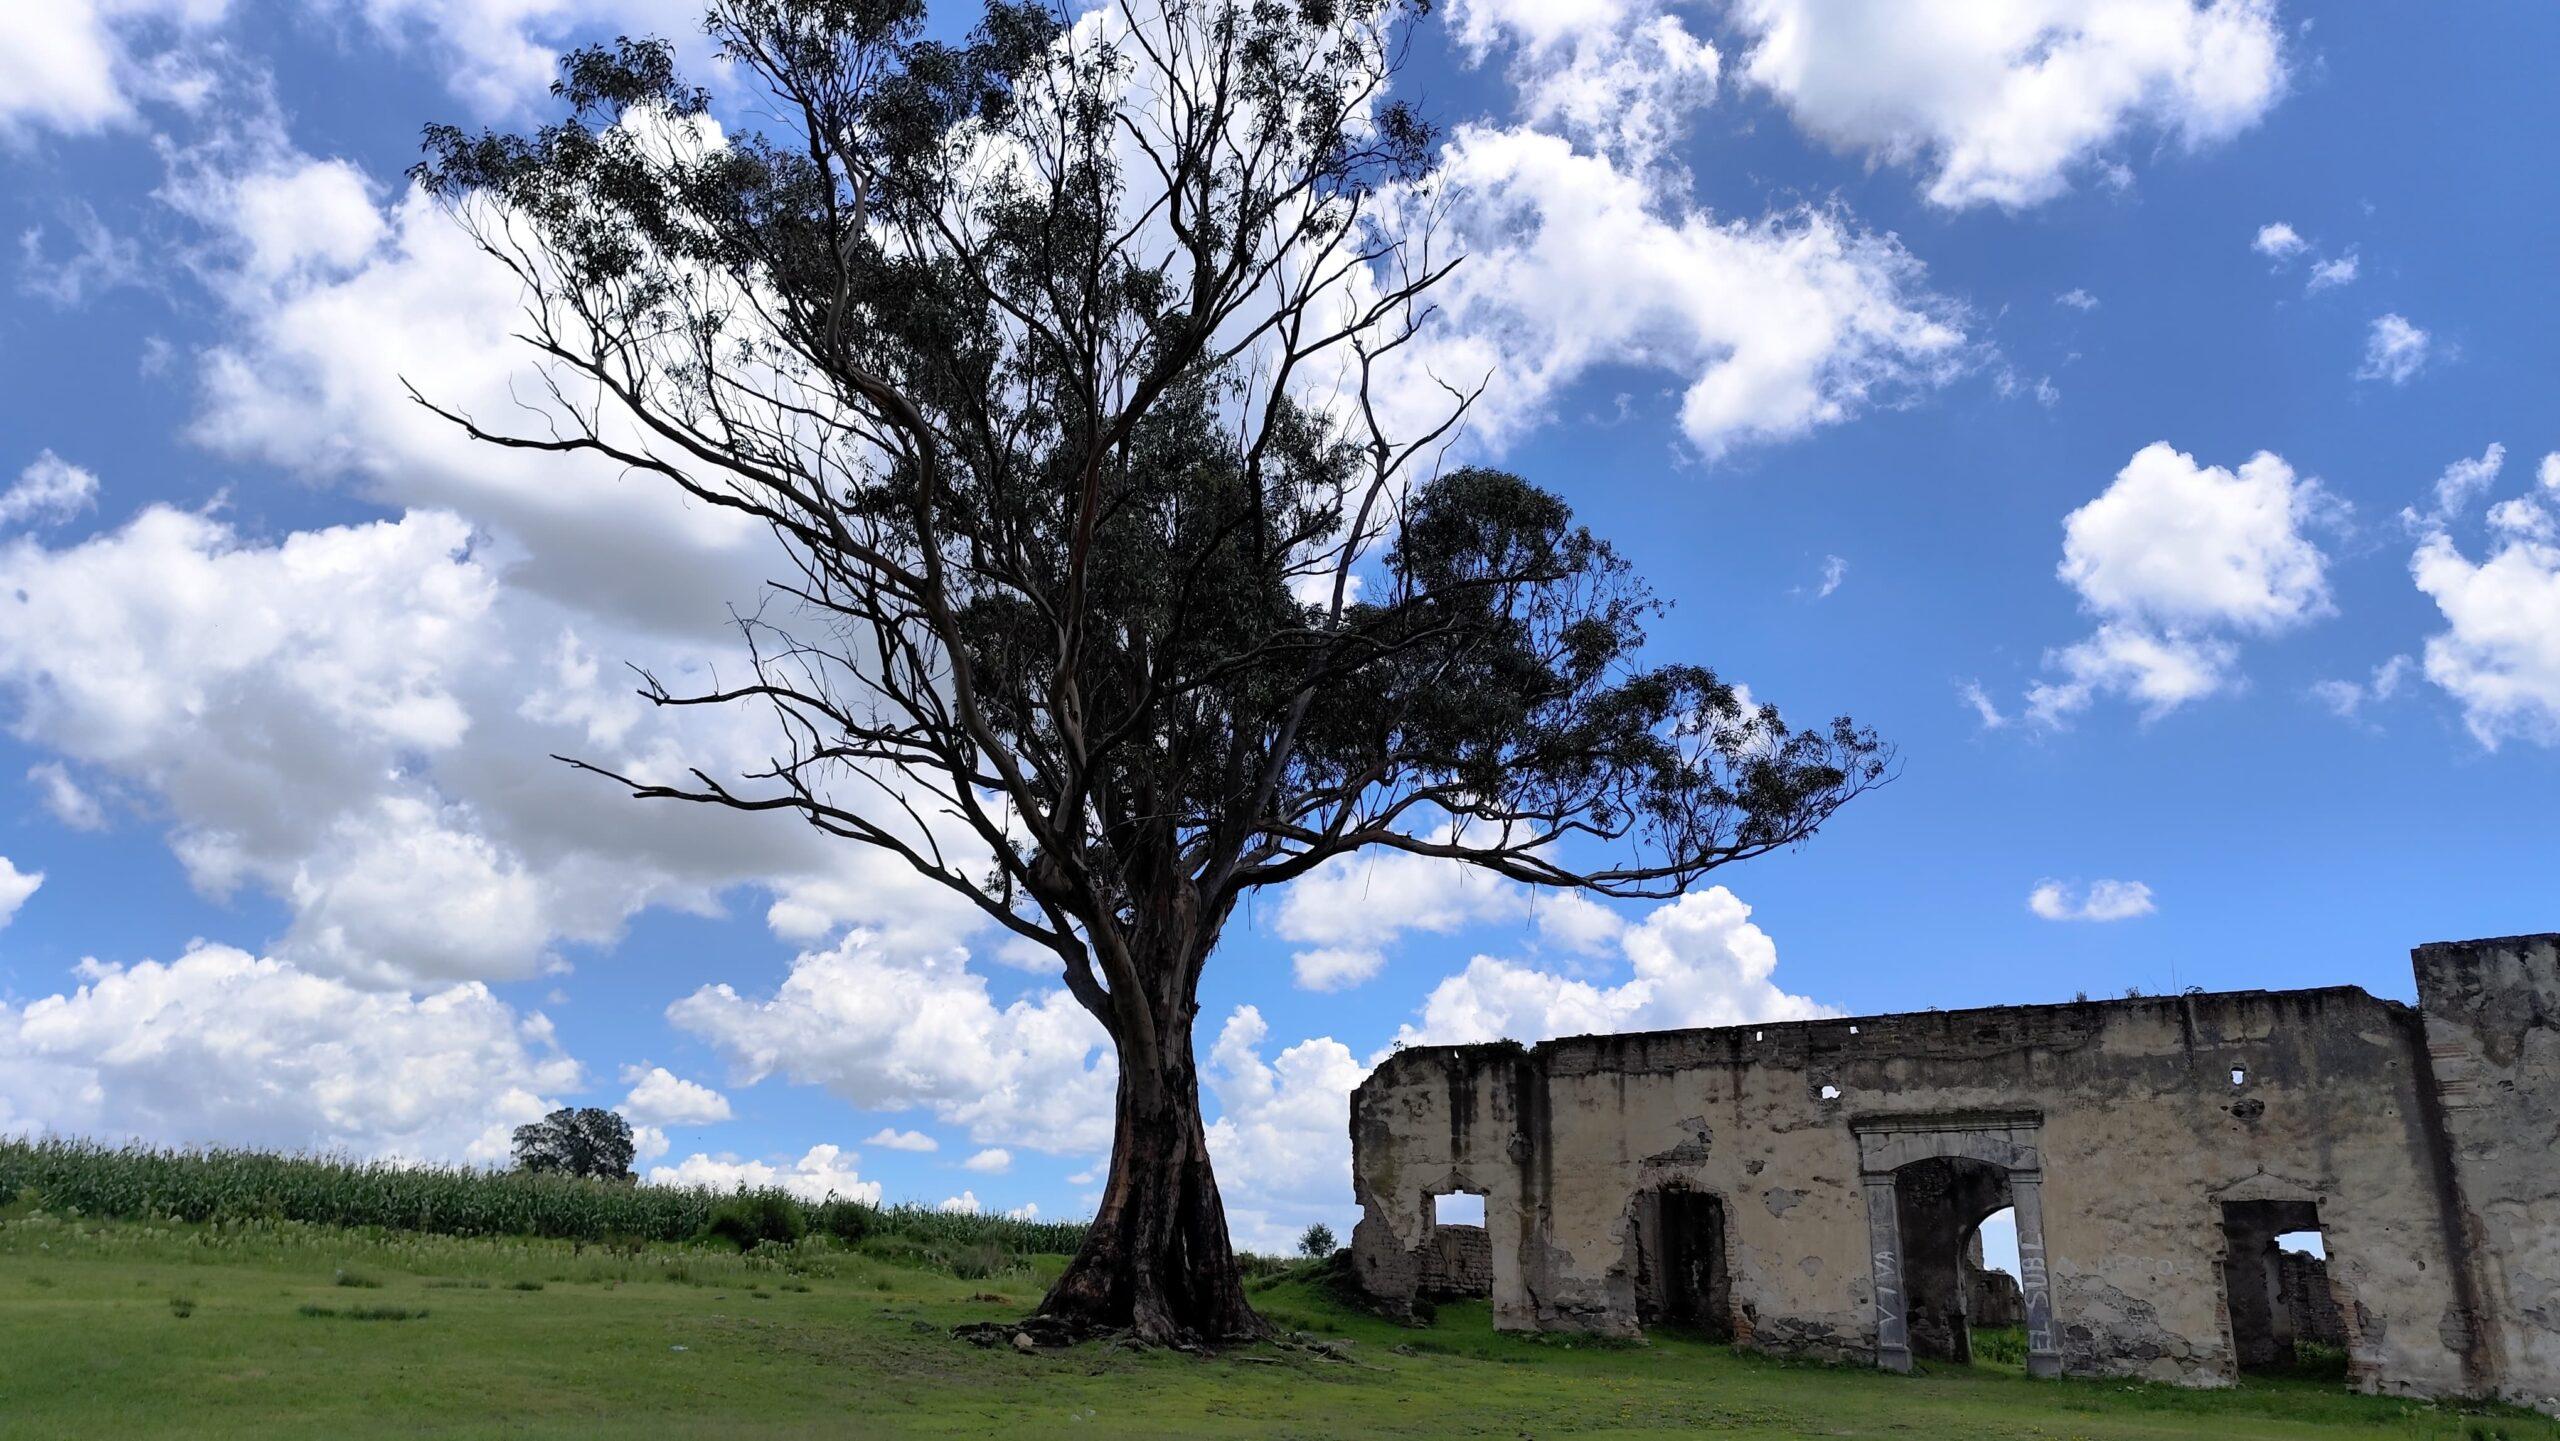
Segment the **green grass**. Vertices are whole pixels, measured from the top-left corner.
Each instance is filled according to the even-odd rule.
[[[979,1278],[919,1263],[911,1237],[825,1238],[748,1252],[664,1243],[611,1249],[543,1238],[466,1238],[260,1220],[205,1224],[108,1221],[0,1210],[0,1436],[580,1436],[644,1432],[654,1438],[843,1436],[1410,1437],[1864,1437],[2079,1441],[2182,1437],[2560,1441],[2560,1422],[2349,1395],[2334,1386],[2287,1378],[2214,1394],[2095,1382],[2034,1382],[1990,1364],[1901,1376],[1782,1363],[1679,1337],[1638,1345],[1494,1334],[1483,1303],[1445,1304],[1430,1329],[1402,1329],[1344,1305],[1305,1269],[1258,1282],[1255,1301],[1278,1324],[1329,1343],[1341,1360],[1306,1346],[1259,1346],[1205,1359],[1101,1344],[1040,1356],[955,1342],[952,1325],[1022,1315],[1064,1264],[1058,1255],[1030,1255]],[[381,1282],[352,1292],[335,1283],[342,1272]]]

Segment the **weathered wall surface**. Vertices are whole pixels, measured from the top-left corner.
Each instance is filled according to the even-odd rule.
[[[2413,954],[2428,1043],[2466,1242],[2477,1261],[2471,1272],[2481,1320],[2477,1342],[2495,1391],[2508,1399],[2560,1413],[2560,936],[2544,935],[2421,946]]]
[[[1745,1345],[1845,1361],[1877,1357],[1880,1311],[1858,1132],[1941,1116],[2022,1115],[2041,1152],[2042,1239],[2053,1334],[2062,1370],[2211,1385],[2238,1372],[2224,1277],[2226,1202],[2317,1208],[2356,1385],[2425,1395],[2476,1392],[2486,1379],[2466,1289],[2465,1225],[2449,1207],[2454,1149],[2482,1224],[2531,1236],[2498,1249],[2503,1304],[2545,1320],[2496,1329],[2498,1372],[2537,1379],[2508,1394],[2560,1389],[2560,1217],[2550,1156],[2560,1153],[2560,1089],[2550,1082],[2446,1130],[2428,1048],[2477,1050],[2480,1075],[2554,1067],[2560,980],[2547,941],[2535,959],[2447,959],[2429,1015],[2349,989],[2215,994],[1569,1039],[1543,1044],[1411,1049],[1383,1063],[1354,1099],[1355,1182],[1364,1213],[1353,1248],[1363,1282],[1390,1305],[1413,1294],[1435,1194],[1463,1189],[1486,1195],[1496,1325],[1630,1334],[1638,1328],[1631,1232],[1640,1194],[1679,1188],[1721,1197],[1734,1333]]]

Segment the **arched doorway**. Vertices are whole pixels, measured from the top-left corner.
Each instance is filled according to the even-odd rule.
[[[1907,1371],[1914,1357],[1967,1361],[1972,1353],[1967,1325],[1968,1255],[1982,1221],[2005,1207],[2014,1210],[2027,1368],[2030,1375],[2059,1375],[2060,1364],[2042,1236],[2040,1116],[2025,1112],[1860,1118],[1850,1122],[1859,1146],[1862,1183],[1868,1207],[1879,1367]]]
[[[1970,1157],[1938,1156],[1907,1163],[1895,1171],[1909,1344],[1914,1358],[1966,1363],[1972,1359],[1969,1331],[1970,1256],[1981,1221],[2012,1204],[2007,1169]]]

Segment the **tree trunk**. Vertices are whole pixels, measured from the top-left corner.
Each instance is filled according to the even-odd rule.
[[[1163,1032],[1161,1065],[1145,1068],[1134,1065],[1124,1045],[1120,1061],[1114,1142],[1108,1182],[1085,1242],[1041,1306],[1041,1315],[1085,1333],[1126,1330],[1153,1344],[1196,1344],[1259,1339],[1270,1331],[1245,1298],[1206,1144],[1189,1018]]]

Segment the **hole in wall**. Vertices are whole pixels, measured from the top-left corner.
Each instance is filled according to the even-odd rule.
[[[2230,1070],[2230,1082],[2234,1087],[2246,1084],[2247,1073],[2244,1068],[2235,1067]]]
[[[1835,1085],[1826,1083],[1819,1088],[1820,1099],[1827,1101],[1837,1101],[1843,1094],[1840,1088]]]

